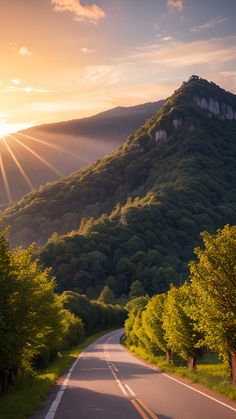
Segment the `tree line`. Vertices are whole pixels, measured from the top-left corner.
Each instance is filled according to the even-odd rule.
[[[189,281],[179,287],[171,286],[168,292],[154,295],[151,299],[147,297],[137,297],[130,301],[127,306],[129,313],[125,326],[128,346],[142,347],[147,353],[156,354],[160,351],[164,353],[167,361],[171,360],[173,352],[187,361],[188,368],[192,369],[196,367],[198,357],[204,350],[209,349],[216,352],[229,364],[231,380],[236,385],[236,226],[226,226],[220,230],[214,236],[206,232],[202,233],[204,247],[195,248],[196,260],[189,263],[190,275]]]
[[[10,384],[14,383],[19,370],[31,372],[48,364],[61,351],[76,345],[83,340],[86,334],[105,329],[109,327],[123,325],[126,313],[125,309],[118,306],[112,306],[98,302],[89,302],[86,297],[80,296],[76,293],[59,295],[55,293],[55,280],[50,273],[50,269],[41,269],[38,262],[33,258],[33,248],[24,249],[9,250],[6,233],[1,231],[0,236],[0,392],[6,390]]]

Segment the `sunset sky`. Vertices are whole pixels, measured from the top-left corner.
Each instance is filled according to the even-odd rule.
[[[193,73],[213,81],[225,88],[236,93],[236,0],[49,0],[0,0],[1,11],[0,18],[0,48],[1,52],[0,69],[0,134],[27,126],[87,116],[118,105],[132,105],[165,98]]]

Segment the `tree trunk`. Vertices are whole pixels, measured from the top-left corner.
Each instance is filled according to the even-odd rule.
[[[168,364],[172,359],[172,351],[171,350],[167,350],[165,354],[165,359]]]
[[[190,370],[194,370],[196,367],[196,356],[194,355],[190,356],[189,355],[188,362],[188,369]]]
[[[230,373],[233,386],[234,385],[236,385],[236,352],[232,352],[231,355],[230,366],[231,370]]]

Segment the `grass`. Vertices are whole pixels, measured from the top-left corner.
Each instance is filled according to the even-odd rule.
[[[103,335],[114,329],[111,329],[89,336],[78,346],[69,351],[63,352],[46,368],[34,375],[30,374],[19,375],[16,382],[16,386],[7,393],[0,396],[0,419],[25,419],[40,408],[41,403],[52,389],[60,375],[67,370],[79,355],[88,345]]]
[[[189,371],[184,365],[184,361],[178,358],[174,358],[172,363],[168,364],[164,359],[162,354],[157,356],[146,353],[143,348],[133,346],[129,346],[126,344],[125,346],[137,356],[150,362],[165,372],[190,379],[192,382],[201,384],[227,397],[232,400],[236,401],[236,388],[229,382],[229,370],[228,365],[222,362],[218,359],[216,354],[206,353],[199,359],[196,371]]]

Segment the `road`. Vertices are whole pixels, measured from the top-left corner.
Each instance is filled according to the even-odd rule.
[[[206,395],[200,393],[199,387],[188,385],[180,379],[159,372],[141,361],[122,348],[120,344],[120,338],[124,331],[120,330],[107,334],[89,346],[81,355],[74,364],[65,378],[50,407],[44,419],[110,419],[114,418],[131,419],[214,419],[236,419],[236,403],[229,402],[220,396],[216,396],[208,390]]]

